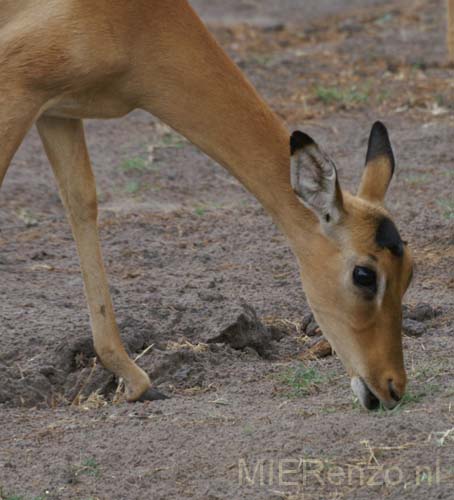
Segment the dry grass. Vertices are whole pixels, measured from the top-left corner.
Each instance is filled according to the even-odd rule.
[[[193,344],[188,340],[183,338],[178,341],[171,341],[167,342],[166,347],[167,350],[172,351],[187,350],[198,353],[207,351],[209,347],[207,343],[201,343]]]

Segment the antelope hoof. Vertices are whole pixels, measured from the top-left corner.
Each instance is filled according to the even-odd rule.
[[[139,402],[150,401],[168,399],[168,397],[156,389],[151,386],[151,382],[149,376],[140,368],[136,365],[133,364],[135,378],[128,379],[130,383],[126,382],[126,398],[128,402],[141,401]]]
[[[169,397],[156,389],[152,387],[149,387],[137,400],[137,401],[142,402],[147,401],[162,400],[169,399]]]

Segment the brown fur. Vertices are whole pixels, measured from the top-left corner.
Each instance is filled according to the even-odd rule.
[[[13,155],[28,129],[35,121],[56,177],[78,248],[96,349],[105,367],[125,379],[129,400],[137,400],[151,384],[148,377],[126,354],[118,332],[103,265],[97,231],[96,189],[85,144],[82,119],[90,117],[105,118],[121,117],[136,107],[148,110],[183,134],[237,177],[263,204],[286,235],[301,265],[301,274],[308,299],[324,332],[340,355],[350,373],[359,375],[368,381],[383,400],[390,400],[386,382],[392,378],[401,394],[405,386],[400,331],[401,301],[412,263],[407,249],[403,259],[397,260],[374,245],[375,216],[384,212],[374,191],[373,203],[344,193],[344,218],[335,240],[324,236],[314,215],[299,203],[289,183],[289,133],[209,33],[185,0],[43,0],[0,0],[0,67],[4,76],[0,84],[0,135],[2,147],[0,153],[0,184]],[[350,281],[350,266],[371,254],[375,256],[388,285],[381,304],[367,304],[359,299]],[[386,167],[369,176],[383,186],[387,186]]]
[[[447,44],[449,61],[454,63],[454,0],[447,0]]]

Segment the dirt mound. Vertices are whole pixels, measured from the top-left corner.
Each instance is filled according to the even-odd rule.
[[[254,351],[260,356],[267,359],[271,358],[275,349],[274,342],[281,340],[284,334],[283,331],[274,326],[267,327],[258,317],[256,312],[253,307],[243,302],[241,309],[234,320],[230,318],[226,318],[225,324],[220,328],[220,333],[214,337],[208,339],[207,343],[220,343],[230,345],[233,349],[243,350],[248,349]]]
[[[150,375],[154,385],[162,388],[164,392],[183,390],[192,387],[206,387],[207,372],[227,358],[241,356],[236,350],[269,359],[276,353],[276,343],[285,333],[276,326],[265,326],[251,305],[242,301],[242,305],[225,307],[222,315],[214,313],[203,328],[208,337],[205,342],[193,344],[185,335],[173,340],[152,330],[148,322],[127,316],[119,325],[126,348],[133,358],[141,357],[140,362]],[[111,400],[116,394],[118,382],[112,374],[103,368],[96,357],[91,336],[69,336],[52,348],[44,355],[31,358],[24,371],[13,364],[1,363],[0,367],[3,383],[0,389],[0,402],[11,406],[44,407],[70,403],[85,399],[94,393]],[[190,318],[184,318],[181,313],[177,320],[185,333],[197,331]],[[207,302],[206,294],[197,292],[202,301]]]
[[[120,324],[123,340],[128,351],[134,359],[146,350],[146,355],[139,361],[150,375],[154,385],[166,393],[197,387],[201,389],[208,387],[211,373],[226,358],[239,358],[242,354],[269,360],[287,358],[290,351],[294,357],[297,348],[299,358],[305,360],[329,356],[332,352],[328,342],[321,337],[321,332],[312,314],[305,315],[298,328],[291,335],[289,329],[279,324],[267,324],[261,320],[253,306],[244,301],[237,305],[223,303],[224,310],[221,315],[214,312],[203,327],[203,340],[196,343],[182,335],[175,342],[151,329],[149,322],[127,316]],[[32,357],[24,370],[14,363],[0,360],[0,372],[3,382],[0,388],[0,402],[9,406],[44,407],[72,403],[96,393],[107,399],[112,399],[116,394],[118,382],[96,359],[91,336],[67,337],[49,350],[47,355]],[[424,335],[430,328],[431,321],[441,315],[442,311],[425,303],[419,303],[413,306],[404,306],[403,334],[413,337]],[[191,321],[180,316],[179,322],[184,324],[183,332],[197,331]],[[312,339],[298,344],[298,333]],[[203,301],[207,300],[205,295],[198,292]]]

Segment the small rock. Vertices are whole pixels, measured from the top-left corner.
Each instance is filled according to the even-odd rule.
[[[214,342],[209,344],[209,348],[211,352],[216,353],[221,352],[223,349],[224,348],[224,344],[218,343],[214,343]]]
[[[53,257],[52,255],[47,253],[45,250],[42,250],[35,253],[31,256],[31,260],[38,261],[40,261],[52,258]]]
[[[394,74],[398,73],[399,69],[399,66],[397,62],[393,61],[388,61],[387,64],[387,71]]]
[[[350,35],[363,31],[364,27],[361,23],[356,22],[352,20],[347,20],[339,24],[339,31],[347,33]]]
[[[321,330],[318,325],[312,313],[308,313],[310,314],[305,315],[302,321],[301,328],[304,333],[308,336],[311,337],[321,335]]]
[[[317,339],[315,343],[314,341],[311,346],[298,357],[304,360],[313,359],[317,359],[326,357],[332,355],[332,349],[330,343],[326,339],[322,338],[321,340]]]
[[[243,350],[247,347],[251,347],[261,356],[266,358],[270,357],[272,349],[272,336],[270,330],[261,322],[252,306],[243,303],[241,312],[237,316],[235,320],[230,320],[226,325],[221,328],[221,332],[214,337],[207,339],[207,343],[221,343],[229,345],[233,348],[239,350]]]
[[[191,371],[191,367],[185,366],[184,366],[175,372],[174,377],[176,379],[180,381],[186,380],[189,376]]]
[[[204,301],[208,302],[212,302],[223,301],[225,298],[222,294],[214,292],[204,291],[199,291],[198,294],[199,298]]]
[[[405,319],[403,322],[403,331],[405,335],[412,337],[419,337],[423,335],[426,331],[425,325],[420,322],[412,319]]]
[[[284,24],[280,22],[273,22],[271,21],[263,26],[263,28],[262,28],[264,32],[280,32],[285,30],[285,24]]]
[[[404,318],[420,322],[430,320],[434,318],[440,314],[440,311],[429,304],[425,303],[420,303],[414,306],[404,305],[403,310],[403,314]]]
[[[247,346],[246,346],[243,351],[244,352],[253,357],[258,358],[259,358],[259,354],[257,352],[253,347]]]
[[[301,327],[302,330],[305,331],[310,322],[313,321],[314,318],[312,313],[309,313],[305,315],[302,320]]]

